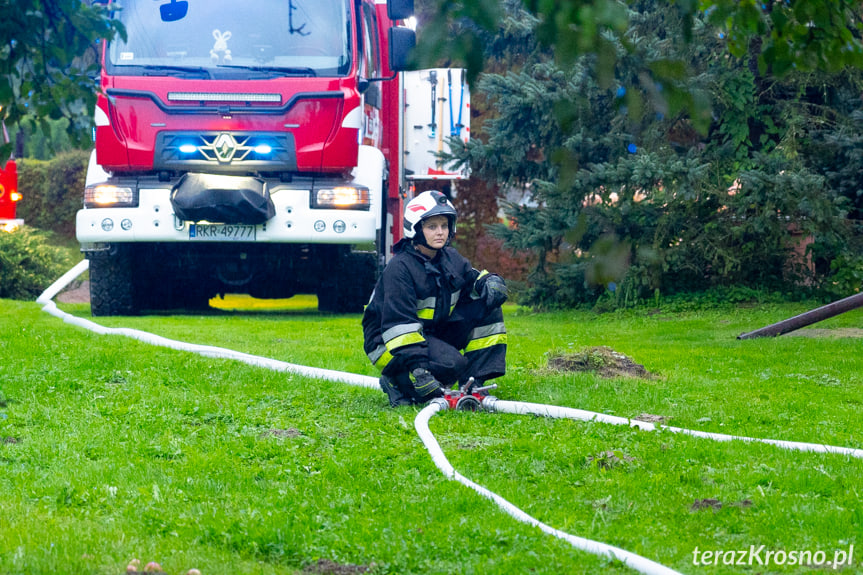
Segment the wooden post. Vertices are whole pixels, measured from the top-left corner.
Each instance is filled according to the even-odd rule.
[[[751,339],[761,337],[771,337],[784,334],[857,308],[863,307],[863,293],[859,293],[793,317],[759,329],[754,331],[739,335],[736,339]]]

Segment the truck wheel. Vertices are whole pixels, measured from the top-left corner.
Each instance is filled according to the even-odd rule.
[[[132,276],[132,258],[128,246],[115,245],[108,251],[88,254],[89,264],[91,315],[98,316],[134,315],[137,311],[134,304]]]
[[[376,280],[377,256],[374,252],[350,252],[344,256],[330,273],[327,281],[323,283],[318,293],[318,310],[322,312],[339,313],[361,313],[368,302]]]

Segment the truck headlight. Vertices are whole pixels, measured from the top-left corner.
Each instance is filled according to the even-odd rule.
[[[357,210],[368,210],[370,206],[370,194],[367,188],[356,186],[336,186],[338,187],[323,188],[314,190],[312,197],[312,208],[350,209]]]
[[[84,200],[85,207],[91,208],[106,207],[132,207],[137,206],[138,200],[137,191],[134,187],[128,186],[121,186],[105,184],[101,184],[93,186],[85,187]]]

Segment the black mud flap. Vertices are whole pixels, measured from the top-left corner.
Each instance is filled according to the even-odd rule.
[[[201,221],[229,224],[260,224],[275,216],[275,209],[264,180],[252,177],[193,173],[185,174],[173,189],[171,195],[171,202],[176,216],[183,220],[196,222]]]

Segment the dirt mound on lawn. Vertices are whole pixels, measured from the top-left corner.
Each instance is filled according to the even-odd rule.
[[[605,346],[589,347],[579,352],[556,355],[549,358],[548,363],[549,369],[566,372],[593,372],[603,378],[628,377],[651,379],[656,377],[640,365],[625,355]]]

